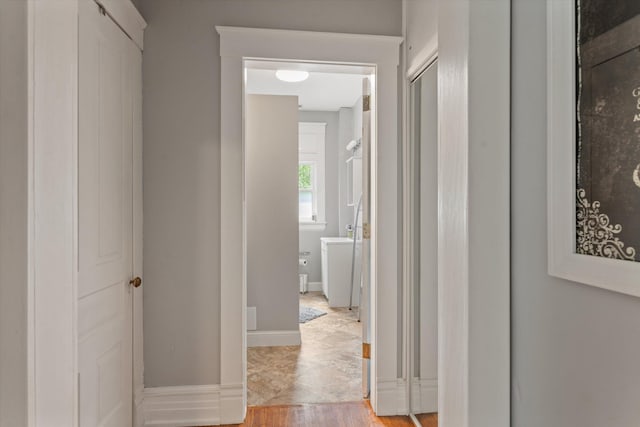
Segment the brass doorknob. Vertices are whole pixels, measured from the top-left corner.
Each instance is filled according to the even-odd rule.
[[[129,284],[136,288],[140,287],[142,283],[142,279],[139,277],[135,277],[134,279],[130,280]]]

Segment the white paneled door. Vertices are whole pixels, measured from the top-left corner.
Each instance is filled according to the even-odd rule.
[[[81,427],[105,426],[124,427],[132,425],[132,317],[133,235],[133,153],[135,132],[134,115],[138,100],[135,93],[139,89],[138,72],[140,51],[113,21],[91,0],[81,0],[79,23],[79,97],[78,126],[79,134],[78,163],[78,322],[79,418]]]

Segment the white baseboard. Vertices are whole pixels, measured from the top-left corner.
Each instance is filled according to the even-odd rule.
[[[247,331],[247,346],[250,347],[279,346],[293,346],[301,344],[301,337],[299,329],[297,330],[273,331]]]
[[[405,415],[410,413],[409,400],[407,395],[406,382],[404,379],[391,379],[387,380],[378,380],[377,385],[377,403],[376,414],[380,416]],[[420,379],[416,378],[412,383],[411,398],[412,402],[411,411],[415,413],[432,413],[438,411],[438,383],[437,379]]]
[[[144,388],[135,390],[134,395],[134,405],[133,409],[134,413],[133,415],[134,423],[134,427],[144,427]]]
[[[246,414],[242,384],[232,384],[230,385],[206,385],[145,388],[142,403],[145,427],[185,427],[208,426],[232,423],[242,423]]]
[[[412,411],[416,413],[433,413],[438,411],[438,383],[437,379],[423,379],[415,378],[412,383],[412,391],[411,395],[412,405]]]
[[[183,386],[146,388],[144,392],[144,415],[145,427],[153,426],[174,427],[219,425],[221,420],[220,413],[220,385],[201,385],[199,386]]]
[[[220,386],[220,406],[221,410],[220,415],[220,420],[221,424],[239,424],[243,423],[246,416],[246,400],[243,391],[243,385],[241,384],[224,384]]]
[[[309,282],[308,285],[308,291],[322,291],[322,282]]]
[[[406,383],[405,379],[394,379],[384,380],[378,379],[377,384],[377,401],[376,415],[381,416],[406,415],[409,413]]]

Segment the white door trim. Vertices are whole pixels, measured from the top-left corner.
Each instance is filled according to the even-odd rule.
[[[62,425],[77,426],[76,290],[77,192],[77,95],[78,5],[75,0],[65,0],[54,2],[28,2],[28,11],[29,134],[28,259],[28,426]]]
[[[416,294],[415,289],[417,285],[414,272],[416,264],[420,262],[419,256],[416,252],[415,245],[420,240],[420,236],[416,236],[414,221],[416,221],[416,201],[414,196],[416,189],[420,189],[421,193],[420,197],[425,197],[430,200],[437,200],[437,191],[426,194],[424,189],[419,188],[420,184],[416,179],[416,170],[415,161],[416,145],[421,142],[412,140],[414,122],[412,106],[411,87],[414,81],[432,67],[437,66],[437,42],[434,51],[430,53],[427,59],[420,60],[421,66],[415,68],[413,72],[407,72],[403,82],[403,103],[404,107],[403,120],[403,156],[402,160],[403,196],[403,282],[404,332],[403,336],[405,353],[405,374],[408,379],[407,384],[407,392],[410,404],[409,409],[410,414],[418,414],[438,411],[438,386],[437,379],[428,379],[415,377],[413,366],[415,362],[415,332],[428,325],[422,325],[416,327],[415,317],[416,313],[413,302]],[[433,161],[433,165],[437,170],[437,157]],[[434,225],[438,223],[438,217],[433,217]],[[405,63],[407,50],[405,45]]]
[[[133,133],[133,163],[134,167],[133,176],[133,277],[142,277],[144,283],[143,266],[143,147],[142,120],[142,53],[136,56],[137,63],[133,65],[134,71],[133,116]],[[143,422],[143,415],[142,406],[144,395],[144,379],[143,328],[143,302],[144,284],[143,286],[133,291],[133,391],[134,403],[133,408],[134,426],[141,426]]]
[[[374,338],[372,348],[372,392],[371,401],[374,411],[378,409],[376,378],[398,378],[397,328],[398,322],[398,259],[399,242],[397,204],[398,174],[397,164],[398,152],[397,112],[398,106],[397,79],[400,37],[227,27],[216,27],[220,37],[221,73],[221,247],[225,249],[221,253],[221,358],[220,377],[222,386],[242,384],[243,394],[236,402],[227,401],[228,408],[221,408],[221,421],[226,423],[241,422],[246,414],[246,279],[245,266],[246,240],[244,212],[243,83],[243,59],[275,59],[295,61],[374,65],[376,70],[378,106],[377,119],[379,147],[374,147],[374,169],[379,184],[372,189],[379,211],[373,213],[372,230],[372,253],[376,253],[372,278],[372,334]]]
[[[78,0],[59,0],[54,2],[28,1],[28,87],[29,97],[28,112],[28,279],[27,284],[28,408],[28,427],[35,427],[55,425],[78,427],[77,354],[77,136],[78,42]],[[143,31],[145,24],[138,19],[139,15],[134,19]],[[134,341],[134,347],[141,349],[143,343]]]
[[[438,76],[439,149],[438,158],[438,206],[439,210],[438,249],[438,286],[439,358],[438,363],[439,425],[446,427],[509,427],[510,421],[510,1],[441,0],[438,4],[439,21]]]

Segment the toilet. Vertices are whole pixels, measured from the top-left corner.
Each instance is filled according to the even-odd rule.
[[[302,294],[306,294],[308,291],[308,273],[306,272],[306,268],[309,262],[307,258],[310,254],[310,252],[299,252],[299,292]]]

